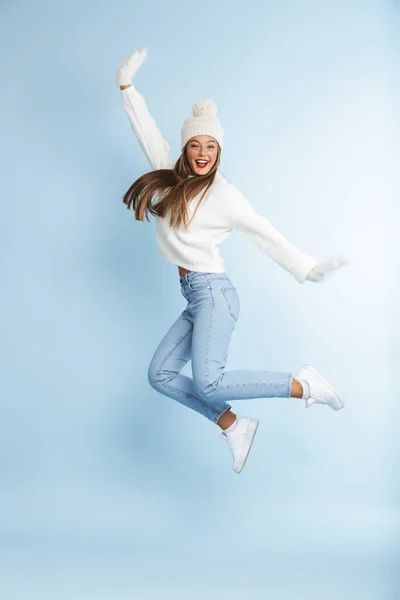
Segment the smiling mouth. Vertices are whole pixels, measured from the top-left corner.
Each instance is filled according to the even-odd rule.
[[[207,166],[209,163],[209,161],[199,161],[195,160],[196,164],[199,168],[203,168]]]

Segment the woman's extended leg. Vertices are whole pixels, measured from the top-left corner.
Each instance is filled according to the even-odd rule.
[[[215,402],[261,398],[287,398],[293,395],[302,397],[302,385],[293,379],[292,373],[255,369],[226,370],[226,366],[231,338],[240,312],[240,303],[237,291],[226,274],[189,273],[188,280],[183,290],[189,302],[187,310],[193,323],[192,344],[192,366],[194,386],[198,395],[211,403]]]

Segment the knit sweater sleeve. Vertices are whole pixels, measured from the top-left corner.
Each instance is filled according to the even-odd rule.
[[[121,90],[122,102],[134,132],[153,170],[162,169],[169,169],[173,168],[174,164],[172,160],[172,150],[162,136],[154,120],[149,113],[146,103],[142,95],[132,85],[128,88]]]
[[[230,227],[239,230],[263,252],[267,254],[273,261],[292,274],[299,283],[303,283],[312,269],[319,263],[316,260],[296,248],[278,231],[274,228],[266,218],[258,214],[240,191],[233,184],[228,184],[227,195],[225,192],[226,204],[225,208]]]

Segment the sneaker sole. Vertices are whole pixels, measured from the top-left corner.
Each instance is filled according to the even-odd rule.
[[[335,398],[337,402],[337,406],[335,407],[331,405],[334,410],[341,410],[345,406],[345,402],[342,398],[329,382],[321,376],[317,370],[311,365],[304,365],[303,369],[304,368],[307,370],[327,387]]]
[[[259,425],[259,421],[257,419],[255,423],[250,423],[248,428],[246,432],[245,441],[249,443],[247,451],[243,460],[240,464],[240,466],[235,468],[234,471],[239,474],[243,469],[246,463],[249,454]]]

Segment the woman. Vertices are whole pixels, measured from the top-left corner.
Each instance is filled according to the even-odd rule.
[[[156,217],[156,236],[161,255],[178,266],[182,294],[187,302],[186,308],[166,334],[156,350],[149,366],[148,379],[153,388],[203,415],[222,429],[220,436],[227,441],[233,456],[233,469],[238,474],[243,469],[259,423],[257,419],[234,414],[228,401],[258,398],[303,398],[305,408],[315,403],[326,404],[339,411],[344,405],[343,397],[310,365],[304,365],[294,379],[291,373],[260,370],[225,370],[230,340],[240,312],[240,303],[237,291],[224,269],[224,262],[219,253],[219,246],[230,234],[233,228],[238,229],[279,265],[286,269],[302,284],[305,280],[319,282],[330,272],[348,262],[342,256],[322,264],[296,249],[263,217],[257,214],[241,193],[218,172],[223,142],[223,130],[216,116],[216,106],[211,100],[201,100],[194,105],[192,114],[184,123],[181,134],[181,156],[174,164],[171,151],[148,112],[145,101],[132,85],[133,76],[147,56],[147,49],[141,49],[134,52],[117,71],[117,83],[121,90],[123,104],[137,138],[152,167],[152,172],[145,174],[135,181],[124,196],[124,204],[134,209],[136,219],[143,221],[149,212]],[[192,378],[182,375],[180,370],[192,359]]]

